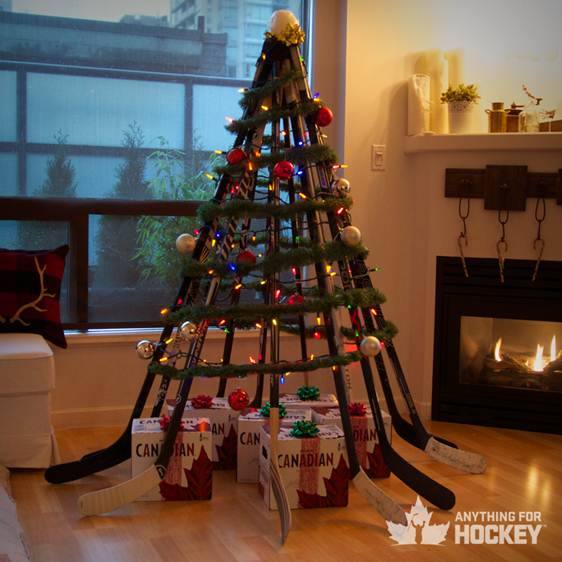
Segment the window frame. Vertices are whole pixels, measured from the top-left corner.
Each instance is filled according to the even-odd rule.
[[[225,86],[234,88],[247,87],[252,80],[238,78],[131,69],[70,65],[53,62],[39,62],[1,59],[0,71],[16,71],[16,141],[0,141],[0,154],[16,154],[16,196],[0,196],[0,220],[25,221],[59,221],[68,224],[70,252],[67,264],[69,272],[69,308],[74,321],[62,323],[65,329],[80,330],[110,328],[141,328],[153,327],[159,323],[158,318],[148,319],[144,321],[120,321],[88,322],[89,280],[89,224],[91,215],[126,216],[195,216],[201,201],[157,200],[128,200],[93,198],[41,198],[27,195],[27,155],[45,154],[52,155],[59,146],[55,143],[27,142],[28,105],[27,94],[27,79],[29,73],[53,74],[105,78],[111,78],[184,84],[184,150],[187,162],[194,162],[211,151],[193,149],[193,89],[195,85]],[[65,151],[68,156],[86,156],[125,157],[127,149],[121,146],[98,146],[75,144],[65,144]],[[303,6],[302,26],[307,32],[307,36],[311,32],[310,17],[312,0],[302,0]],[[308,37],[303,47],[303,55],[307,60],[311,42]],[[140,148],[147,156],[158,148]]]

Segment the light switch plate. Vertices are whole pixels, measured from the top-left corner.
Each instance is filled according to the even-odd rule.
[[[385,170],[386,164],[386,145],[372,145],[371,160],[371,169],[374,171],[381,171]]]

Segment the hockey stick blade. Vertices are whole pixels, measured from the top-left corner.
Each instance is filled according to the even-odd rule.
[[[482,474],[486,469],[487,463],[486,459],[482,455],[454,448],[449,447],[433,437],[428,440],[425,450],[426,454],[432,458],[438,461],[456,468],[462,471],[474,474]]]
[[[125,461],[130,458],[130,435],[122,434],[120,438],[107,448],[88,454],[78,460],[51,466],[45,472],[44,476],[47,482],[54,484],[59,484],[74,481],[117,465]]]
[[[277,504],[280,517],[281,529],[281,543],[284,544],[289,533],[292,523],[292,515],[286,490],[283,483],[279,470],[275,462],[270,462],[270,474],[272,487],[275,498]]]
[[[407,520],[404,511],[401,506],[397,503],[372,481],[362,468],[361,468],[352,480],[355,487],[378,511],[385,521],[390,521],[404,525],[407,525]]]
[[[157,469],[155,465],[151,465],[148,469],[131,479],[111,487],[85,494],[79,497],[78,503],[81,514],[88,516],[98,515],[112,511],[127,504],[137,499],[144,494],[147,493],[159,484],[161,480]]]
[[[456,499],[454,493],[450,490],[429,477],[410,464],[397,453],[384,438],[379,441],[380,443],[384,459],[391,472],[409,487],[437,507],[444,510],[450,510],[455,504]]]

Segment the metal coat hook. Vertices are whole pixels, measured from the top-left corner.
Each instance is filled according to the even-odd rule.
[[[505,183],[500,186],[500,195],[503,208],[498,209],[498,221],[501,227],[501,235],[499,240],[497,241],[496,246],[498,258],[500,281],[503,285],[505,281],[504,270],[505,272],[505,261],[508,250],[508,244],[506,240],[506,231],[505,226],[509,219],[510,212],[506,204],[509,186]]]
[[[542,237],[541,228],[542,228],[542,224],[546,217],[546,203],[544,197],[538,197],[535,208],[535,219],[537,223],[537,234],[535,239],[533,242],[533,248],[537,253],[537,257],[532,278],[532,282],[536,281],[545,246],[545,241]]]
[[[469,276],[463,248],[468,246],[467,226],[466,222],[470,214],[470,190],[471,184],[470,180],[464,179],[460,181],[466,189],[467,194],[464,198],[462,195],[459,199],[458,208],[458,215],[462,222],[462,229],[457,239],[457,244],[464,274],[467,279]]]

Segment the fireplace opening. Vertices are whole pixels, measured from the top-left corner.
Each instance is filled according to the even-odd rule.
[[[465,278],[459,258],[437,257],[432,418],[439,420],[541,431],[562,434],[562,262],[542,262],[538,280],[531,282],[535,262],[524,260],[510,260],[506,262],[504,284],[499,279],[497,259],[467,259],[469,277]]]
[[[510,319],[505,318],[461,316],[460,333],[459,374],[461,384],[480,384],[500,387],[526,389],[553,392],[562,392],[562,353],[558,342],[562,342],[562,323]]]

